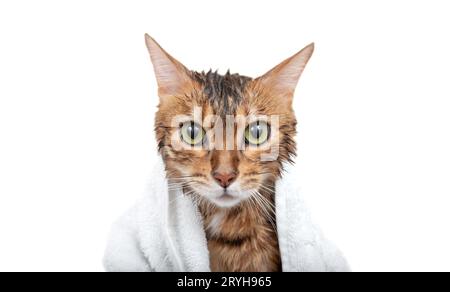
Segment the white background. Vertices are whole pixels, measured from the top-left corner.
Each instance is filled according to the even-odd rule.
[[[0,1],[0,270],[29,271],[100,271],[103,250],[110,225],[145,189],[156,147],[153,138],[153,116],[157,101],[155,80],[144,42],[144,33],[148,32],[172,54],[192,69],[225,69],[256,77],[312,41],[316,42],[316,51],[301,80],[296,95],[296,110],[299,121],[299,150],[303,189],[316,220],[345,253],[355,271],[450,270],[450,79],[449,9],[446,1],[165,1]]]

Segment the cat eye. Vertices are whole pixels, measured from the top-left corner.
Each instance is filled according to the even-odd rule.
[[[192,146],[197,146],[202,144],[205,136],[205,132],[203,128],[194,122],[190,121],[185,123],[181,125],[181,139],[186,143]]]
[[[269,138],[270,134],[270,126],[266,123],[262,121],[258,121],[256,122],[251,124],[246,128],[245,133],[245,140],[246,144],[249,144],[257,146],[262,144],[266,142]]]

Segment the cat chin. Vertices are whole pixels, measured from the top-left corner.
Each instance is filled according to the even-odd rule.
[[[218,207],[221,208],[231,208],[236,206],[242,201],[240,198],[228,195],[223,195],[223,196],[216,198],[209,198],[210,201]]]

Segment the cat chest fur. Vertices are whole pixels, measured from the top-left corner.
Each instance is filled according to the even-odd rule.
[[[270,222],[263,211],[256,209],[250,204],[245,202],[239,206],[229,210],[212,209],[204,204],[200,204],[200,210],[203,217],[210,257],[210,266],[212,271],[231,272],[241,271],[273,272],[281,271],[281,261],[276,230],[274,228],[274,222]]]

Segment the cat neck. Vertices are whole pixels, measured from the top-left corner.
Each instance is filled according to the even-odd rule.
[[[203,218],[205,230],[208,239],[221,239],[232,242],[235,241],[240,241],[257,236],[261,228],[270,233],[276,233],[276,220],[275,211],[274,192],[264,190],[259,192],[258,197],[254,196],[242,202],[238,205],[231,208],[220,208],[204,200],[200,200],[199,205],[199,210]]]
[[[227,209],[215,207],[210,203],[200,200],[199,205],[199,209],[204,221],[204,225],[210,256],[210,263],[212,271],[224,271],[228,272],[241,271],[247,271],[272,272],[281,270],[281,263],[276,226],[274,203],[274,192],[261,192],[257,200],[254,196],[248,199],[235,207]]]

